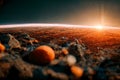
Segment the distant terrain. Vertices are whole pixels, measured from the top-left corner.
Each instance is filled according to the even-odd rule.
[[[22,32],[27,33],[33,37],[37,39],[41,42],[45,42],[54,41],[55,43],[60,45],[61,44],[67,41],[73,41],[77,39],[77,40],[81,42],[81,41],[86,44],[88,48],[89,47],[92,50],[94,50],[99,47],[102,48],[117,48],[115,47],[119,48],[120,46],[120,30],[111,30],[113,29],[106,30],[102,29],[104,30],[91,29],[75,28],[71,28],[55,27],[26,27],[22,28],[18,27],[20,28],[2,28],[1,27],[0,32],[6,33],[10,33],[15,35],[19,35],[19,31],[20,33]],[[63,41],[62,38],[65,38]]]

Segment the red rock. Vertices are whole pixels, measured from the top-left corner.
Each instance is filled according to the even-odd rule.
[[[5,50],[5,46],[4,45],[0,43],[0,53],[4,51]]]
[[[54,61],[55,55],[54,51],[51,47],[44,45],[42,46],[40,46],[35,49],[31,54],[30,56],[30,60],[36,64],[40,64],[39,65],[43,64],[47,64],[51,62],[53,59]]]
[[[69,54],[68,50],[64,48],[62,50],[62,54],[66,55]]]
[[[84,70],[83,69],[79,67],[74,65],[74,66],[71,67],[71,71],[74,76],[78,78],[80,78],[83,74]]]

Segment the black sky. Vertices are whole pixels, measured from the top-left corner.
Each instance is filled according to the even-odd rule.
[[[116,26],[120,26],[120,0],[8,0],[2,8],[0,8],[0,24],[6,24],[23,23],[57,23],[72,24],[89,25],[93,25],[101,23],[101,14],[104,18],[104,24],[107,25]],[[101,12],[102,10],[102,14]],[[102,6],[104,7],[101,7]]]

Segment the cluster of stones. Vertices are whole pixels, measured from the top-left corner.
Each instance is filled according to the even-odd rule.
[[[119,79],[119,75],[115,70],[111,70],[111,68],[109,68],[109,64],[112,68],[116,68],[116,70],[120,70],[118,67],[120,63],[115,61],[115,58],[117,58],[116,60],[119,61],[120,61],[119,57],[120,55],[116,52],[113,50],[109,51],[109,49],[98,49],[98,52],[94,52],[94,53],[90,50],[82,43],[80,42],[76,39],[75,41],[71,42],[64,46],[62,46],[58,45],[53,42],[48,43],[40,42],[34,38],[31,38],[28,34],[24,33],[22,33],[16,36],[14,36],[10,34],[6,34],[2,33],[4,34],[0,34],[0,79],[24,79],[28,79],[39,80],[39,79],[46,80],[50,79],[69,80],[85,80],[83,79],[92,80],[92,79],[95,80],[101,79],[99,80],[114,79]],[[13,75],[14,72],[13,71],[17,72],[14,74]],[[109,73],[106,72],[113,71]],[[114,57],[114,58],[112,57],[113,55]],[[111,76],[112,74],[112,78]]]

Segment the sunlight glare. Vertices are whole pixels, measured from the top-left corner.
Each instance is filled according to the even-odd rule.
[[[102,25],[98,25],[94,27],[97,29],[100,30],[104,29],[103,28],[103,26]]]

